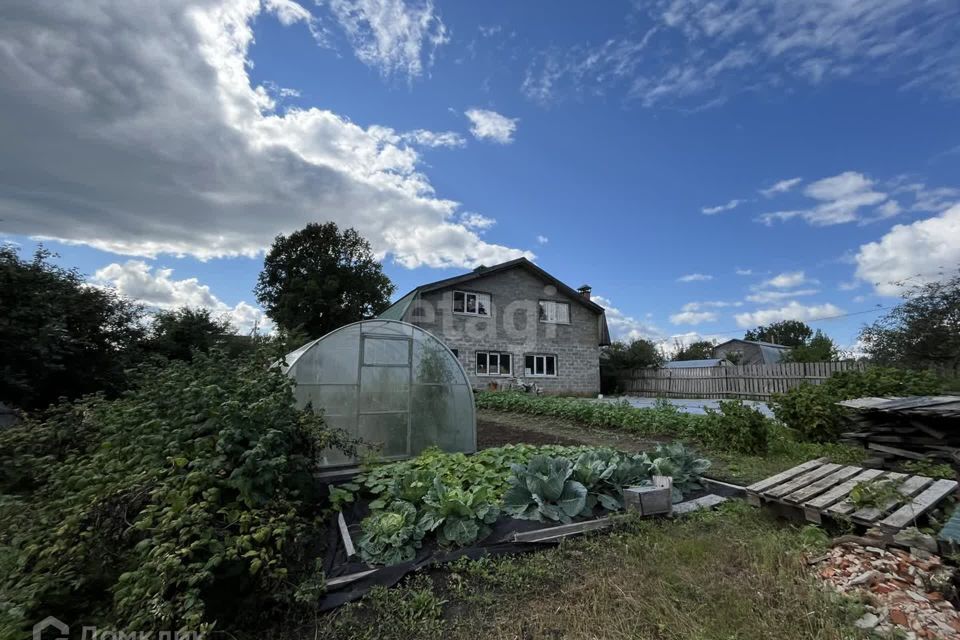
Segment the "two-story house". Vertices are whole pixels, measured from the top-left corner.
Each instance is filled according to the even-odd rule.
[[[490,267],[479,267],[470,273],[419,286],[401,298],[382,313],[379,317],[405,321],[426,329],[445,342],[462,363],[474,387],[480,389],[515,378],[537,383],[546,393],[569,395],[596,395],[600,389],[599,348],[610,343],[604,308],[591,300],[589,286],[575,291],[524,257]]]

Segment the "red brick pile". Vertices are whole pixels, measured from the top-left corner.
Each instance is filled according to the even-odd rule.
[[[950,640],[960,640],[960,614],[946,598],[951,592],[954,569],[943,565],[939,557],[918,549],[907,552],[897,549],[886,550],[876,547],[848,543],[835,547],[829,554],[817,560],[816,569],[821,579],[841,594],[860,597],[866,604],[867,613],[857,621],[857,627],[871,629],[886,635],[898,627],[910,638],[926,638]]]

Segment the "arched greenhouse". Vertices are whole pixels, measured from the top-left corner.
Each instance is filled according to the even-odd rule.
[[[433,445],[450,452],[474,452],[476,448],[476,423],[473,393],[460,362],[443,343],[427,331],[408,323],[392,320],[367,320],[344,326],[286,355],[286,372],[296,381],[295,394],[298,406],[322,410],[327,423],[375,446],[375,453],[386,459],[398,459],[412,456]],[[324,466],[341,466],[357,462],[336,451],[327,451],[323,461]]]

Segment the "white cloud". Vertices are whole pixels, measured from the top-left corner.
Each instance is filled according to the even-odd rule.
[[[702,207],[701,212],[706,215],[712,215],[733,209],[744,202],[744,200],[738,199],[733,199],[724,204],[711,207]]]
[[[776,220],[788,220],[795,217],[801,217],[811,225],[824,226],[852,222],[858,220],[862,208],[883,203],[887,200],[887,195],[874,189],[875,182],[858,172],[849,171],[816,181],[808,185],[804,191],[805,195],[820,203],[807,209],[774,212],[762,215],[759,219],[766,224],[771,224]]]
[[[705,311],[701,312],[689,310],[670,315],[670,321],[676,325],[686,324],[695,325],[715,321],[718,317],[715,312]]]
[[[679,348],[685,348],[696,342],[704,341],[718,344],[725,341],[730,338],[719,334],[703,334],[693,331],[672,335],[662,339],[657,344],[665,358],[669,359],[673,358]]]
[[[736,268],[735,271],[736,275],[744,276],[748,276],[753,275],[753,270],[748,268]]]
[[[872,284],[876,293],[889,296],[899,295],[904,288],[898,283],[905,283],[909,286],[938,280],[955,271],[960,263],[960,203],[939,215],[905,225],[897,225],[877,241],[862,245],[856,255],[856,277]]]
[[[712,280],[714,276],[700,273],[692,273],[679,277],[677,280],[680,282],[686,282],[707,281]]]
[[[697,311],[706,308],[721,308],[742,306],[743,303],[738,301],[734,302],[720,301],[693,301],[683,305],[682,311]]]
[[[478,213],[469,212],[461,215],[460,219],[460,223],[467,228],[483,231],[488,229],[495,225],[496,221],[495,219],[484,216]]]
[[[901,180],[895,180],[893,193],[908,193],[912,195],[914,201],[909,208],[914,211],[938,213],[947,209],[960,201],[960,189],[947,187],[929,188],[925,183],[905,183]]]
[[[197,278],[173,280],[173,268],[155,268],[141,260],[131,260],[122,264],[112,263],[96,271],[93,278],[94,285],[113,287],[123,295],[154,309],[168,310],[184,307],[209,309],[215,316],[227,318],[240,333],[248,333],[256,326],[262,332],[270,332],[272,325],[261,309],[242,301],[231,307],[214,295],[208,286],[200,283]]]
[[[772,197],[776,195],[790,191],[795,186],[802,182],[802,178],[798,177],[781,180],[766,189],[761,189],[759,192],[764,196],[768,198]]]
[[[796,289],[784,291],[758,291],[745,297],[747,301],[760,304],[764,304],[777,302],[795,297],[815,295],[820,292],[818,289]]]
[[[519,118],[510,118],[491,110],[472,108],[464,112],[472,124],[470,131],[478,140],[489,140],[501,144],[508,144],[512,142]]]
[[[444,147],[453,148],[464,147],[466,144],[466,139],[458,133],[450,131],[442,132],[435,132],[423,129],[420,129],[405,133],[400,137],[405,141],[414,144],[426,147]]]
[[[119,0],[75,4],[69,12],[57,3],[21,3],[4,7],[0,28],[0,122],[18,123],[6,129],[0,160],[0,214],[7,233],[57,239],[129,255],[188,254],[201,258],[259,254],[278,233],[288,233],[316,220],[354,227],[370,241],[378,255],[390,254],[404,266],[466,267],[495,263],[531,253],[483,241],[476,232],[456,222],[458,203],[439,197],[422,169],[418,150],[404,142],[403,133],[377,124],[362,126],[332,112],[315,108],[290,110],[279,114],[267,88],[250,82],[252,22],[267,19],[257,1],[188,0],[135,4]]]
[[[414,77],[421,75],[425,67],[431,66],[436,49],[449,41],[446,27],[436,12],[432,0],[427,0],[409,4],[401,0],[328,0],[329,8],[349,38],[356,56],[365,64],[378,68],[385,75],[399,73]]]
[[[838,289],[842,291],[849,291],[857,289],[861,283],[856,281],[851,281],[849,282],[840,282],[838,285]]]
[[[613,305],[609,299],[599,295],[593,295],[592,300],[604,308],[608,326],[612,339],[627,342],[638,339],[659,340],[663,339],[663,334],[658,328],[651,324],[644,323],[624,313]]]
[[[549,242],[549,238],[543,235],[537,235],[536,238],[537,243],[541,245],[545,245]]]
[[[740,92],[791,91],[797,86],[817,85],[843,78],[859,81],[886,78],[901,82],[904,89],[930,91],[954,97],[960,95],[960,44],[955,37],[956,7],[952,0],[870,0],[862,1],[732,0],[708,2],[701,0],[659,0],[634,4],[645,16],[629,16],[627,21],[643,25],[640,29],[628,26],[626,35],[600,34],[595,42],[546,50],[529,65],[521,90],[531,99],[542,103],[573,95],[602,95],[615,88],[626,92],[645,106],[676,105],[698,109],[720,104]]]
[[[804,271],[795,271],[793,272],[783,272],[763,282],[760,286],[770,286],[778,288],[788,288],[797,286],[811,281],[806,276]]]
[[[798,320],[808,322],[844,314],[843,310],[830,303],[806,306],[792,300],[786,305],[779,308],[763,309],[751,312],[736,314],[735,319],[738,326],[742,328],[747,328],[785,320]]]

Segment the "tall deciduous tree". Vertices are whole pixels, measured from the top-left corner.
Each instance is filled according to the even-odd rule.
[[[65,269],[50,262],[51,252],[39,248],[31,261],[22,260],[14,248],[0,245],[0,392],[0,401],[27,410],[44,408],[62,396],[72,398],[99,391],[111,394],[124,389],[127,379],[125,371],[134,363],[144,331],[140,322],[143,312],[141,307],[111,291],[86,285],[82,276],[74,269]]]
[[[913,368],[931,368],[947,374],[960,375],[960,275],[945,280],[911,288],[905,295],[905,300],[883,317],[863,329],[860,335],[866,353],[876,362]]]
[[[676,343],[676,351],[672,360],[679,361],[699,360],[712,358],[714,343],[707,341],[697,341],[690,344],[685,347],[678,340]]]
[[[805,343],[794,347],[784,355],[783,362],[826,362],[838,360],[841,356],[841,352],[832,339],[820,330],[818,329],[813,336]]]
[[[236,332],[227,318],[214,318],[209,309],[182,307],[178,309],[159,312],[154,316],[146,346],[148,350],[170,359],[191,361],[195,352],[207,353],[215,346],[226,344],[227,338]]]
[[[750,341],[759,341],[768,342],[790,347],[795,347],[805,344],[813,335],[813,331],[805,322],[794,320],[785,320],[767,325],[760,325],[755,329],[746,331],[744,339]]]
[[[284,331],[302,331],[313,337],[318,337],[345,324],[374,316],[388,306],[394,286],[382,270],[382,266],[374,257],[369,243],[352,228],[341,231],[334,222],[322,224],[312,223],[288,236],[277,236],[267,256],[255,290],[257,298],[269,317]]]

